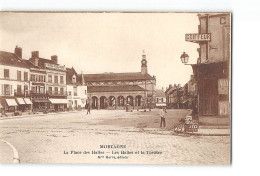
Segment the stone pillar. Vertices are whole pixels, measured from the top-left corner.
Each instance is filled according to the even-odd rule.
[[[97,110],[101,109],[100,108],[100,98],[97,98]]]

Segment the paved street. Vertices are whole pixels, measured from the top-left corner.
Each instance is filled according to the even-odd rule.
[[[99,111],[92,111],[90,115],[86,115],[86,112],[82,112],[54,115],[19,118],[15,119],[0,120],[0,138],[12,144],[17,150],[19,154],[21,163],[112,163],[125,164],[129,163],[136,164],[230,164],[230,136],[178,136],[170,134],[172,127],[178,122],[180,118],[185,116],[189,112],[186,110],[168,110],[166,123],[167,129],[160,129],[159,126],[160,119],[157,111],[147,112],[139,112],[111,111],[101,110]],[[126,148],[120,149],[100,149],[100,145],[126,145]],[[135,152],[148,151],[151,153],[139,154],[126,154],[131,151]],[[102,158],[98,159],[98,156],[104,156],[108,158]],[[98,154],[89,154],[94,151]],[[125,150],[126,153],[117,153]],[[100,154],[103,150],[105,154]]]

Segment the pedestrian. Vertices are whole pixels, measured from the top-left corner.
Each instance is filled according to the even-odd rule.
[[[87,115],[90,114],[90,105],[91,104],[87,103]]]
[[[166,123],[165,119],[166,111],[166,107],[164,107],[160,109],[160,114],[161,120],[160,127],[162,127],[166,128]]]

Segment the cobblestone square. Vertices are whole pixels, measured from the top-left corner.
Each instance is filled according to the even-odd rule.
[[[139,111],[130,112],[111,110],[112,111],[102,110],[98,111],[92,111],[90,115],[86,115],[85,111],[73,113],[61,114],[50,114],[43,116],[35,116],[12,119],[0,120],[0,139],[10,142],[18,151],[21,163],[98,163],[121,164],[218,164],[230,164],[230,136],[177,136],[172,134],[172,126],[177,123],[179,119],[187,114],[187,110],[169,110],[167,114],[166,129],[159,129],[159,116],[156,110],[149,112],[137,112]],[[125,149],[100,149],[100,145],[126,145]],[[126,154],[129,152],[147,152],[144,154]],[[97,154],[87,154],[87,152],[93,152]],[[98,154],[103,150],[105,154]],[[82,154],[75,154],[80,151]]]

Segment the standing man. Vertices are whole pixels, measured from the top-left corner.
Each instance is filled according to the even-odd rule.
[[[91,104],[87,103],[87,115],[90,114],[90,105]]]
[[[160,127],[162,127],[162,125],[165,129],[166,127],[165,115],[166,113],[166,107],[164,107],[160,109],[160,114],[161,120]]]

